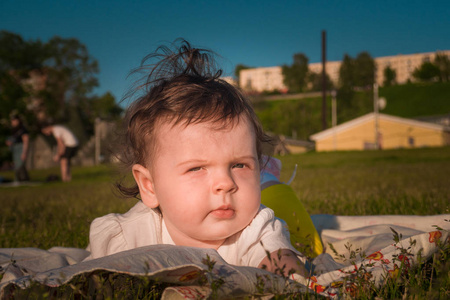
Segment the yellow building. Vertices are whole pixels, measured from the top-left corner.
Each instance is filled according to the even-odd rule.
[[[436,124],[409,119],[383,114],[377,114],[377,119],[374,113],[370,113],[334,127],[310,136],[311,140],[315,141],[316,147],[316,151],[324,151],[361,150],[376,149],[377,145],[375,140],[376,132],[378,133],[378,148],[383,149],[408,148],[429,147],[437,147],[450,145],[450,127]]]

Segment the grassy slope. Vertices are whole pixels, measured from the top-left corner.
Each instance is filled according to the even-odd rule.
[[[291,136],[294,129],[297,133],[299,139],[308,139],[310,135],[322,130],[321,119],[322,100],[321,97],[311,98],[282,100],[258,102],[254,104],[256,111],[266,131]],[[380,89],[379,94],[387,99],[387,105],[385,109],[380,112],[384,113],[409,118],[424,116],[440,115],[450,113],[450,83],[431,83],[429,84],[413,84],[393,86]],[[345,122],[365,114],[373,111],[373,104],[372,91],[367,92],[357,92],[352,100],[346,104],[342,103],[338,100],[337,107],[337,114],[338,124]],[[331,99],[327,98],[328,126],[331,126]]]
[[[281,100],[255,103],[255,109],[262,123],[265,130],[271,132],[291,136],[293,130],[296,131],[298,137],[302,139],[307,139],[311,132],[316,132],[320,130],[321,126],[320,122],[321,116],[321,102],[314,98],[305,98],[298,100]]]
[[[382,112],[384,113],[402,117],[410,118],[422,116],[429,116],[450,113],[450,83],[432,83],[428,84],[413,84],[389,87],[380,89],[380,96],[387,98],[387,106]]]

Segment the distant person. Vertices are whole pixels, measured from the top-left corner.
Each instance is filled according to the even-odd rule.
[[[71,159],[76,155],[78,148],[78,141],[76,137],[67,127],[60,125],[52,125],[46,124],[41,129],[42,133],[49,136],[53,135],[57,142],[57,153],[52,160],[60,162],[61,176],[62,181],[65,182],[71,181]]]
[[[7,139],[6,143],[10,148],[12,152],[13,158],[15,177],[15,181],[20,182],[25,181],[29,181],[29,176],[28,172],[26,168],[26,162],[29,146],[29,134],[21,119],[19,115],[15,114],[11,116],[11,131],[12,135]]]

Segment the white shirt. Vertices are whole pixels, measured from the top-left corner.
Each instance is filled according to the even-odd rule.
[[[90,244],[87,250],[92,253],[87,259],[93,259],[139,247],[157,244],[170,244],[175,245],[168,232],[161,215],[139,201],[134,207],[124,214],[110,214],[96,219],[92,222],[90,230]],[[290,244],[288,230],[285,222],[275,217],[273,210],[261,205],[260,210],[251,223],[241,231],[228,238],[217,250],[227,263],[235,265],[258,267],[260,263],[266,256],[266,250],[271,253],[280,249],[289,249],[298,255],[302,255]]]
[[[68,129],[66,127],[59,125],[55,125],[51,126],[53,127],[52,133],[55,138],[60,138],[63,142],[66,147],[74,147],[78,146],[78,141],[74,134]]]

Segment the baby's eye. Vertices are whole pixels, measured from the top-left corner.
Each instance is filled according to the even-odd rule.
[[[190,172],[195,172],[201,170],[201,167],[195,167],[188,170]]]
[[[245,166],[245,164],[239,163],[234,165],[233,164],[233,168],[244,168]]]

